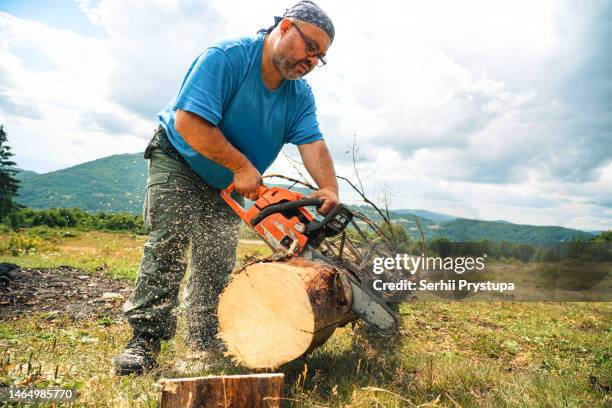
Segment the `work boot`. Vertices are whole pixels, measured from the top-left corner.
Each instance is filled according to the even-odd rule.
[[[142,333],[139,335],[134,335],[129,341],[122,353],[115,358],[115,369],[117,375],[128,375],[133,373],[139,375],[158,366],[155,358],[159,354],[161,346],[161,340],[146,333]]]

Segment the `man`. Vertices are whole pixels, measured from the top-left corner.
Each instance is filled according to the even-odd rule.
[[[161,340],[169,340],[175,333],[179,286],[186,269],[185,256],[191,242],[191,273],[185,292],[185,300],[188,334],[186,341],[194,348],[213,354],[223,346],[216,340],[217,324],[215,316],[218,298],[234,265],[240,220],[221,198],[218,192],[234,181],[236,193],[253,200],[257,199],[257,190],[262,181],[261,174],[272,164],[285,142],[297,145],[305,167],[320,188],[311,195],[325,201],[319,211],[324,214],[338,203],[338,188],[332,160],[318,126],[313,95],[306,81],[300,78],[325,62],[325,55],[334,38],[334,27],[328,16],[312,1],[301,1],[275,20],[275,25],[253,36],[219,41],[207,48],[192,64],[177,95],[159,114],[160,125],[144,154],[150,162],[144,209],[145,225],[150,232],[133,294],[123,307],[134,334],[122,353],[114,359],[117,374],[141,373],[156,366],[155,356],[159,353]]]

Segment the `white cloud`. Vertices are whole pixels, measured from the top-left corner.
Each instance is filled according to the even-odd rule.
[[[0,84],[0,121],[4,124],[19,164],[21,156],[28,158],[27,162],[34,170],[43,171],[54,169],[48,165],[72,165],[115,153],[142,150],[145,142],[136,138],[134,134],[101,132],[95,128],[83,125],[89,114],[114,116],[117,122],[131,122],[131,128],[144,134],[152,127],[151,123],[143,120],[125,108],[108,100],[108,89],[109,56],[107,44],[102,40],[87,38],[71,32],[52,28],[40,23],[16,18],[0,12],[0,71],[3,75]],[[51,68],[41,72],[15,56],[13,50],[18,47],[39,53],[51,64]],[[33,161],[40,157],[40,167]]]
[[[199,1],[135,1],[105,0],[92,7],[81,2],[81,6],[93,20],[97,24],[103,27],[108,34],[106,41],[109,54],[109,96],[111,100],[148,119],[155,118],[157,114],[178,90],[182,79],[188,67],[198,54],[202,52],[206,45],[223,33],[222,25],[224,18],[210,3]]]

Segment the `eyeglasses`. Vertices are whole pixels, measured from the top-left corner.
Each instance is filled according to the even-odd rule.
[[[306,53],[309,57],[316,56],[318,60],[317,66],[320,67],[326,65],[325,54],[320,52],[318,45],[311,39],[302,32],[298,26],[298,25],[293,22],[291,22],[296,29],[299,34],[304,42],[306,46]]]

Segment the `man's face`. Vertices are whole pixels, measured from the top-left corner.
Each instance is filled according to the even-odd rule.
[[[318,57],[313,55],[312,48],[313,44],[317,48],[320,53],[324,54],[327,50],[329,46],[329,38],[325,31],[313,25],[298,20],[294,23],[287,20],[281,22],[281,39],[274,52],[272,58],[273,63],[284,79],[293,80],[298,79],[312,71],[318,62]],[[293,24],[296,24],[311,45],[309,46]]]

